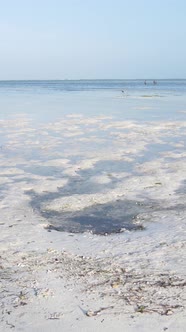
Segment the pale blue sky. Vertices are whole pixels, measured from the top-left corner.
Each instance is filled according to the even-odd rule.
[[[121,78],[186,78],[186,0],[61,0],[0,0],[0,79],[44,79]]]

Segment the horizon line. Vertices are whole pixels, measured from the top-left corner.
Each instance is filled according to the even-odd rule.
[[[133,81],[136,80],[142,81],[157,80],[161,81],[164,80],[186,80],[186,78],[81,78],[79,79],[68,78],[64,79],[0,79],[0,82],[9,81],[112,81],[110,80],[114,81],[133,80]]]

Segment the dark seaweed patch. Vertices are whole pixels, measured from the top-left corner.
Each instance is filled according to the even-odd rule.
[[[63,231],[75,233],[84,232],[90,232],[96,234],[108,234],[121,232],[126,230],[130,231],[135,230],[142,230],[143,226],[138,222],[137,215],[145,211],[149,208],[151,208],[151,204],[147,207],[140,203],[134,202],[136,201],[122,200],[122,199],[104,204],[95,204],[80,211],[67,211],[61,212],[54,210],[49,211],[42,208],[43,204],[51,201],[48,196],[43,195],[39,195],[31,191],[27,193],[32,197],[31,204],[34,210],[46,219],[49,225],[48,230],[54,229],[58,231]],[[57,198],[57,193],[55,193],[55,198]],[[69,206],[70,204],[70,196],[69,198]],[[45,200],[46,196],[48,198]]]

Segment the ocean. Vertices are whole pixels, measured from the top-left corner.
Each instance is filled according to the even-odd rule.
[[[76,91],[84,91],[107,90],[119,90],[123,89],[131,92],[132,93],[149,91],[150,92],[159,92],[169,94],[174,93],[172,94],[182,93],[186,92],[186,79],[168,80],[152,80],[121,80],[105,80],[102,79],[98,80],[43,80],[45,81],[39,80],[31,81],[27,80],[11,81],[0,81],[0,86],[1,92],[22,92],[29,93],[27,92],[46,93],[51,93],[60,92],[67,91],[65,92]]]
[[[136,231],[145,229],[143,221],[148,219],[151,214],[162,209],[170,209],[176,196],[181,205],[174,208],[179,211],[182,206],[182,202],[185,197],[185,177],[186,107],[186,80],[153,80],[145,80],[74,80],[57,81],[0,81],[0,167],[1,197],[5,197],[13,188],[21,190],[35,211],[49,223],[49,231],[53,229],[68,232],[91,232],[97,234],[109,234],[113,232]]]
[[[158,118],[163,120],[171,117],[182,118],[181,113],[176,113],[177,111],[184,109],[185,105],[186,85],[186,80],[156,80],[155,86],[152,80],[147,80],[145,85],[143,80],[83,80],[75,81],[67,80],[65,81],[0,81],[0,110],[1,118],[11,116],[18,113],[23,113],[27,114],[38,121],[46,121],[59,116],[63,113],[67,114],[72,112],[91,115],[102,114],[114,116],[118,118],[140,120],[146,120]],[[143,106],[149,108],[147,113],[142,110]]]

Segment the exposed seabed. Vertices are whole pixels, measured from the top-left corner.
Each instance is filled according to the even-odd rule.
[[[143,331],[163,329],[169,327],[169,331],[182,331],[185,324],[185,299],[184,295],[185,279],[185,251],[186,189],[185,172],[186,158],[185,145],[186,121],[178,119],[140,121],[125,119],[118,119],[110,115],[61,114],[57,120],[36,123],[25,113],[0,120],[2,142],[0,153],[0,179],[1,189],[0,196],[1,222],[1,270],[2,284],[1,301],[2,324],[4,331],[13,328],[17,330],[33,331],[33,323],[36,313],[38,318],[34,325],[34,331],[54,329],[60,331],[62,327],[67,331],[90,330],[86,319],[91,319],[91,328],[112,331],[114,326],[117,330],[136,331],[137,326]]]

